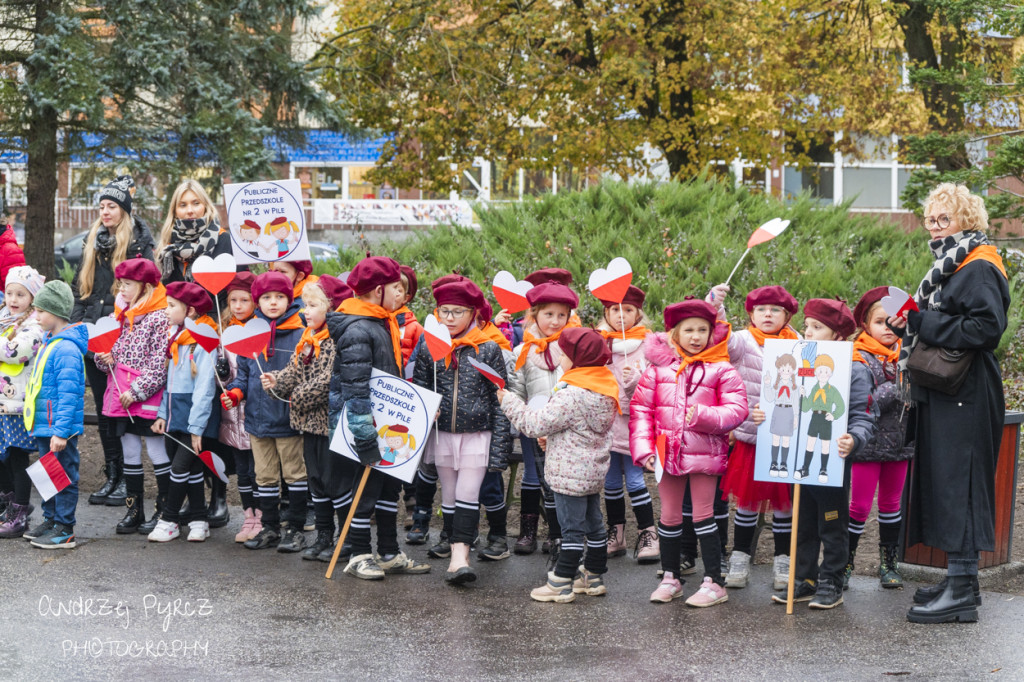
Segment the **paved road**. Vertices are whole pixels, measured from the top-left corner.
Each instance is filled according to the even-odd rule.
[[[421,680],[780,679],[883,679],[892,674],[921,679],[974,679],[994,672],[1008,680],[1024,677],[1024,653],[1019,634],[1024,628],[1024,599],[986,592],[981,623],[959,626],[914,626],[904,620],[910,592],[886,592],[869,578],[855,578],[844,605],[831,612],[813,612],[801,606],[793,617],[769,602],[769,566],[756,566],[751,588],[731,591],[729,603],[703,611],[682,604],[654,605],[645,601],[656,582],[653,568],[613,559],[606,598],[580,598],[569,606],[530,602],[528,592],[544,574],[541,555],[480,566],[480,580],[466,589],[453,589],[442,583],[443,560],[427,576],[399,576],[371,584],[337,573],[331,582],[323,578],[325,565],[270,551],[251,552],[231,542],[238,520],[203,544],[155,545],[138,536],[116,536],[112,529],[121,511],[82,505],[79,510],[79,548],[67,553],[36,551],[23,541],[0,541],[0,678],[21,681],[67,679],[284,679]],[[422,548],[414,548],[415,557],[426,558]]]

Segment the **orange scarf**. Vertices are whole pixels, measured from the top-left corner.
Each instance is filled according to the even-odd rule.
[[[619,385],[612,372],[607,366],[590,366],[586,367],[575,367],[565,372],[559,380],[568,384],[614,398],[617,410],[621,415],[621,408],[619,404],[619,396],[620,390]]]
[[[186,346],[190,346],[196,343],[194,336],[186,327],[182,326],[181,330],[171,342],[169,352],[174,364],[178,364],[179,351],[179,347]],[[216,322],[208,315],[204,315],[195,320],[195,324],[208,324],[212,329],[217,329]]]
[[[495,342],[502,350],[512,351],[512,347],[509,341],[500,330],[493,322],[488,321],[480,331],[490,340]]]
[[[297,299],[301,297],[305,286],[317,282],[320,276],[310,274],[293,286],[293,298]]]
[[[535,346],[538,353],[543,353],[547,348],[549,344],[555,341],[559,338],[561,333],[567,326],[550,336],[541,338],[534,337],[529,330],[524,331],[523,342],[523,347],[514,369],[518,370],[525,364],[529,355],[530,346]]]
[[[680,357],[680,366],[675,375],[677,379],[687,366],[696,362],[712,363],[721,362],[730,362],[728,351],[728,340],[731,334],[731,325],[719,322],[729,327],[729,331],[723,339],[716,345],[710,345],[700,352],[694,355],[687,355],[678,345],[674,340],[670,338],[670,342],[677,355]]]
[[[415,316],[411,310],[405,305],[404,305],[394,312],[394,314],[397,318],[398,315],[405,314],[405,319],[404,317],[405,324],[409,324],[410,320],[417,321]]]
[[[228,326],[244,326],[245,323],[252,319],[254,315],[250,315],[246,320],[240,320],[232,315],[228,323]]]
[[[795,332],[788,324],[776,334],[766,334],[753,325],[749,325],[747,329],[751,334],[759,346],[763,347],[766,339],[786,339],[795,340],[800,337]]]
[[[368,303],[357,298],[350,298],[343,301],[338,311],[344,314],[365,316],[387,321],[397,367],[401,370],[403,366],[401,350],[401,338],[396,313],[388,311],[380,305]]]
[[[117,319],[123,325],[127,319],[129,331],[133,329],[134,322],[136,317],[141,317],[152,312],[167,309],[166,290],[163,284],[158,284],[152,292],[147,301],[137,306],[131,306],[126,310],[119,308],[115,306],[115,314]]]
[[[450,352],[444,358],[446,369],[450,365],[455,349],[464,346],[472,346],[476,354],[479,354],[479,345],[492,340],[477,327],[473,324],[466,333],[457,338],[453,338],[451,343],[452,347]]]
[[[299,341],[296,346],[294,354],[294,362],[298,364],[306,346],[312,347],[312,353],[313,357],[318,357],[320,352],[320,348],[323,341],[329,337],[329,331],[326,324],[322,324],[319,331],[315,331],[312,327],[306,327]]]
[[[569,321],[566,324],[565,328],[583,327],[581,321],[578,315],[575,311],[572,311]]]
[[[895,363],[898,361],[900,350],[900,342],[897,342],[895,349],[888,348],[875,339],[866,332],[862,332],[854,342],[853,361],[867,363],[860,351],[873,355],[886,362]]]
[[[982,260],[994,264],[1006,279],[1007,275],[1005,267],[996,247],[991,245],[985,245],[983,244],[972,250],[958,267],[956,271],[958,271],[969,263],[975,260]]]
[[[638,325],[626,330],[624,336],[622,331],[617,332],[603,329],[595,329],[606,339],[615,340],[624,338],[630,340],[644,340],[648,331],[646,327]]]

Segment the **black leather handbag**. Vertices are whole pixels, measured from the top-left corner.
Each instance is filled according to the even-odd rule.
[[[956,395],[964,383],[973,361],[975,354],[975,350],[963,350],[929,346],[919,341],[908,359],[907,368],[911,384],[950,395]]]

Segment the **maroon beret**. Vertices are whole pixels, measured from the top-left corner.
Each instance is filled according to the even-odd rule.
[[[252,272],[246,271],[238,272],[226,288],[226,292],[237,291],[243,291],[251,294],[251,288],[256,276]]]
[[[301,260],[299,261],[284,261],[291,265],[300,273],[301,273],[307,277],[313,272],[313,263],[309,260]]]
[[[406,265],[400,265],[400,273],[406,277],[408,284],[407,295],[411,298],[415,297],[418,287],[417,277],[414,270],[410,267]]]
[[[400,265],[393,258],[376,256],[367,256],[354,267],[347,278],[347,283],[356,296],[365,294],[379,286],[383,286],[400,280]]]
[[[484,297],[482,306],[479,311],[480,316],[486,321],[490,321],[494,318],[493,309],[491,303]]]
[[[321,275],[317,283],[328,298],[332,309],[336,310],[344,300],[353,297],[353,293],[350,287],[344,282],[338,278],[331,275]]]
[[[196,312],[201,315],[207,313],[212,309],[213,305],[209,295],[207,291],[197,284],[183,281],[171,282],[166,287],[166,295],[179,301],[189,307],[195,308]]]
[[[642,309],[646,296],[645,292],[638,287],[631,285],[628,288],[624,298],[622,304],[635,306]],[[605,307],[610,307],[619,303],[618,302],[599,299]]]
[[[568,305],[572,309],[578,307],[579,303],[578,296],[566,285],[553,281],[547,281],[533,287],[526,294],[527,301],[532,306],[544,304],[556,303]]]
[[[717,319],[717,310],[713,305],[692,296],[688,296],[681,302],[673,303],[666,307],[663,313],[664,323],[666,331],[670,331],[680,322],[686,319],[695,317],[707,320],[713,328]]]
[[[115,269],[115,278],[121,280],[130,280],[155,285],[159,284],[161,279],[161,274],[154,262],[140,255],[134,258],[125,260],[118,264]]]
[[[611,359],[611,352],[607,342],[602,335],[592,329],[579,327],[563,329],[558,339],[558,347],[572,362],[574,367],[605,366]]]
[[[790,315],[794,315],[799,308],[798,301],[782,286],[775,285],[757,288],[751,291],[746,298],[745,308],[748,313],[752,313],[754,306],[765,305],[773,305],[781,307],[787,311]]]
[[[438,306],[445,305],[456,305],[476,309],[482,309],[485,303],[484,296],[478,285],[467,279],[463,281],[445,284],[434,289],[433,294]]]
[[[849,337],[856,329],[854,318],[846,302],[841,299],[810,299],[805,304],[803,309],[804,317],[814,319],[822,323],[843,338]]]
[[[435,289],[445,284],[466,280],[469,279],[457,273],[451,273],[443,276],[433,281],[431,285],[431,289]]]
[[[254,281],[251,288],[251,294],[254,300],[258,303],[262,295],[269,292],[278,292],[287,296],[289,303],[293,302],[293,285],[290,279],[282,273],[274,271],[268,271],[257,276]]]
[[[544,268],[536,271],[526,276],[525,280],[536,286],[546,282],[553,281],[564,285],[568,287],[573,283],[573,278],[571,273],[565,269],[555,268]]]
[[[861,298],[854,309],[853,313],[855,322],[862,327],[865,325],[868,312],[873,305],[884,297],[888,295],[888,286],[880,286],[867,291]]]

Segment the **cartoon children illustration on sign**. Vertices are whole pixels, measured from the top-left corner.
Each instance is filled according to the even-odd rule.
[[[764,372],[764,394],[767,400],[775,405],[769,428],[772,437],[771,454],[770,477],[787,478],[790,444],[798,423],[798,416],[795,406],[797,387],[797,361],[793,355],[786,353],[778,357],[775,362],[776,378],[772,382],[769,371]]]
[[[276,257],[279,259],[287,255],[291,251],[292,247],[289,238],[292,232],[300,233],[300,228],[294,221],[290,221],[284,216],[278,216],[266,225],[265,230],[265,234],[270,235],[276,240]]]
[[[834,360],[829,355],[817,355],[813,364],[816,382],[811,388],[811,395],[807,396],[807,387],[800,386],[802,412],[810,411],[811,415],[807,433],[806,448],[803,465],[800,469],[794,472],[794,479],[798,481],[807,478],[817,441],[821,440],[821,463],[818,481],[823,484],[828,482],[827,466],[829,457],[832,435],[832,423],[845,413],[845,404],[840,392],[829,383],[835,368]]]
[[[263,248],[259,241],[261,232],[261,228],[259,224],[250,219],[246,219],[238,228],[238,237],[244,251],[253,258],[260,258],[260,250]]]
[[[386,446],[382,451],[382,460],[378,466],[392,466],[404,463],[414,454],[416,446],[415,439],[409,432],[409,428],[404,425],[387,425],[379,429],[378,433],[384,441]]]

